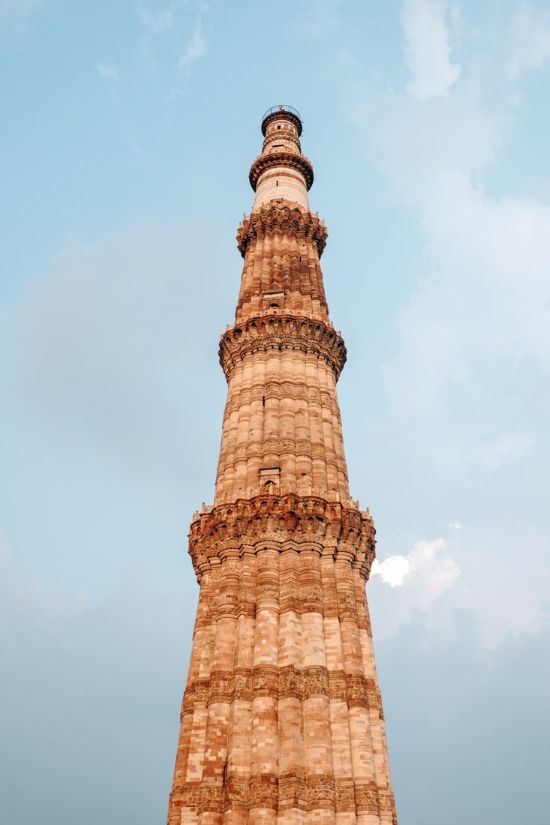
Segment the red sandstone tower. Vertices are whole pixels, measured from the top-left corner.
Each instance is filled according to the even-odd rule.
[[[330,322],[319,261],[328,235],[324,224],[309,209],[307,193],[313,182],[312,164],[300,151],[301,119],[294,109],[282,105],[268,111],[262,120],[263,150],[250,169],[250,182],[256,194],[252,212],[238,228],[237,241],[244,263],[235,321],[222,336],[219,353],[228,386],[214,503],[193,516],[189,547],[200,590],[168,818],[169,825],[387,825],[397,824],[390,778],[382,708],[375,667],[365,585],[375,553],[374,527],[369,514],[350,498],[336,384],[346,358],[345,343]]]

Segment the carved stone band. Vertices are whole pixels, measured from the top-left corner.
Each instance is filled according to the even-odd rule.
[[[345,461],[336,454],[335,450],[323,444],[313,444],[306,440],[284,439],[267,439],[263,441],[252,441],[232,447],[228,447],[221,452],[218,467],[218,476],[229,468],[235,466],[240,461],[254,457],[259,458],[275,454],[281,456],[287,454],[298,456],[306,456],[312,459],[320,459],[337,467],[344,477],[347,478],[347,472]]]
[[[318,404],[330,410],[340,424],[340,412],[334,395],[325,390],[310,386],[301,381],[277,381],[273,380],[265,383],[255,384],[248,387],[240,388],[228,396],[225,407],[225,416],[236,410],[241,406],[263,398],[292,399],[304,400],[309,404]]]
[[[307,189],[311,188],[314,178],[313,170],[311,162],[303,155],[283,151],[277,152],[273,151],[268,154],[261,155],[256,158],[251,167],[249,175],[249,179],[252,189],[255,191],[260,176],[267,170],[274,167],[289,167],[295,169],[304,177]]]
[[[189,551],[197,574],[209,566],[209,559],[221,560],[229,549],[240,554],[244,547],[249,552],[257,552],[267,544],[280,552],[293,549],[299,552],[303,548],[315,548],[321,554],[332,553],[334,558],[347,558],[354,566],[359,568],[362,576],[367,577],[375,554],[375,530],[369,514],[358,509],[344,506],[339,502],[330,502],[319,497],[310,496],[266,494],[228,504],[221,504],[197,515],[191,526],[189,536]],[[304,589],[303,596],[308,596]]]
[[[175,785],[171,800],[182,808],[200,813],[215,812],[220,814],[226,811],[248,811],[258,808],[282,811],[296,809],[304,811],[327,810],[371,815],[377,818],[382,815],[388,816],[388,821],[395,821],[391,796],[385,788],[379,788],[373,780],[356,781],[351,777],[335,777],[331,775],[304,775],[293,773],[278,776],[274,774],[257,774],[245,777],[228,773],[223,782],[221,778],[210,782],[183,782],[179,788]]]
[[[207,706],[219,702],[231,703],[236,700],[250,701],[259,696],[267,696],[279,700],[293,698],[303,701],[316,696],[323,696],[332,701],[343,701],[349,708],[362,707],[373,711],[383,719],[380,692],[374,679],[359,675],[329,670],[325,667],[308,667],[303,669],[292,666],[273,668],[259,666],[253,669],[239,669],[230,672],[218,671],[212,672],[209,677],[192,681],[187,687],[184,696],[182,708],[182,715],[193,712],[197,704]]]
[[[320,258],[325,247],[328,234],[324,222],[316,215],[289,202],[281,201],[271,201],[246,217],[240,225],[237,232],[237,244],[243,258],[251,242],[259,237],[275,233],[281,233],[306,238],[311,238],[317,246],[317,250]]]
[[[345,345],[341,336],[330,326],[306,317],[289,316],[268,316],[251,318],[240,324],[235,324],[224,333],[220,341],[219,352],[220,363],[228,380],[239,362],[246,356],[252,353],[288,349],[314,353],[329,364],[338,379],[347,357]]]

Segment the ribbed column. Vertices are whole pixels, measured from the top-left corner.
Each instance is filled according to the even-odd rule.
[[[305,779],[305,750],[302,699],[297,676],[302,672],[304,651],[307,640],[303,637],[299,605],[299,572],[300,556],[295,548],[290,547],[282,552],[280,559],[280,610],[278,652],[279,681],[278,722],[279,750],[279,792],[278,825],[303,825],[306,816],[300,805]]]
[[[279,558],[277,550],[267,546],[258,550],[257,577],[257,604],[253,667],[254,667],[252,711],[252,761],[250,781],[249,820],[252,825],[274,825],[277,819],[278,799],[278,757],[279,753],[277,692],[278,688],[279,585]]]
[[[342,444],[334,378],[328,365],[320,363],[314,354],[292,349],[281,351],[275,349],[248,355],[238,366],[230,380],[224,420],[217,479],[217,500],[246,495],[260,486],[262,467],[279,469],[278,486],[285,489],[299,489],[302,493],[316,488],[321,494],[333,492],[348,498],[347,471]]]
[[[349,693],[364,677],[363,657],[357,615],[356,597],[350,562],[343,560],[336,564],[336,578],[345,675],[347,683],[352,764],[358,825],[381,825],[378,813],[378,798],[374,762],[370,738],[370,727],[369,712],[360,695],[357,701],[350,701]]]
[[[323,617],[321,562],[321,548],[303,550],[300,556],[300,591],[303,598],[302,635],[306,642],[303,655],[305,697],[303,703],[306,777],[309,817],[322,825],[333,825],[335,817],[334,783],[327,666]]]
[[[225,778],[224,825],[245,825],[248,820],[248,792],[252,761],[252,727],[253,723],[251,685],[254,662],[256,601],[256,558],[253,548],[245,546],[241,549],[242,562],[240,570],[240,585],[236,634],[236,643],[233,667],[233,695],[228,736],[228,749]]]
[[[344,660],[334,562],[330,547],[328,547],[322,563],[324,623],[326,655],[330,689],[330,716],[333,768],[335,783],[336,821],[338,825],[353,825],[356,820],[349,717],[344,666]]]
[[[381,699],[376,670],[374,655],[371,626],[363,580],[355,570],[354,579],[358,609],[358,619],[363,659],[364,671],[368,687],[369,714],[371,737],[371,745],[373,754],[375,778],[378,789],[380,816],[381,825],[392,825],[396,819],[395,806],[392,793],[388,757],[388,753]]]

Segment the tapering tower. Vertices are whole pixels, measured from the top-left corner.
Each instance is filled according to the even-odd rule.
[[[279,106],[268,111],[262,121],[263,150],[250,169],[250,182],[256,194],[252,213],[240,224],[236,238],[244,263],[235,321],[221,337],[219,356],[228,383],[214,504],[195,514],[190,531],[189,550],[200,587],[191,659],[182,707],[181,725],[168,821],[172,825],[395,825],[397,821],[391,786],[381,701],[375,667],[365,585],[375,553],[374,527],[369,514],[350,498],[336,385],[347,355],[343,340],[330,322],[319,261],[328,235],[323,222],[309,210],[308,191],[313,181],[312,165],[300,150],[301,118],[291,107]]]

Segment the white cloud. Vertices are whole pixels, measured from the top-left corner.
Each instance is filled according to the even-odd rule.
[[[495,51],[464,66],[465,78],[449,96],[432,99],[429,106],[408,94],[370,88],[367,107],[359,97],[355,106],[355,122],[362,132],[370,163],[374,155],[397,200],[408,207],[424,253],[407,288],[395,317],[395,346],[383,369],[388,403],[388,429],[403,444],[418,467],[419,485],[425,484],[438,502],[455,506],[468,524],[468,531],[449,524],[449,553],[439,549],[434,558],[450,558],[451,567],[442,570],[441,583],[448,587],[434,601],[430,565],[412,575],[410,553],[375,566],[371,593],[383,634],[391,634],[418,609],[440,626],[457,609],[472,609],[478,618],[484,642],[494,644],[510,633],[530,632],[540,626],[541,606],[548,593],[548,510],[542,493],[548,473],[545,450],[550,399],[550,204],[527,194],[528,180],[518,194],[508,183],[507,168],[517,152],[529,152],[530,146],[518,147],[514,121],[516,98],[509,85],[494,87]],[[453,571],[453,557],[460,560],[460,580]],[[423,496],[429,519],[433,517],[428,496]],[[497,42],[499,58],[505,44]],[[521,545],[521,564],[515,556]]]
[[[157,57],[161,47],[164,60],[169,65],[174,66],[177,74],[184,78],[189,75],[194,64],[208,52],[208,42],[204,32],[204,19],[214,4],[209,0],[186,0],[157,8],[139,1],[136,9],[136,13],[142,26],[142,35],[139,42],[144,58],[151,71],[158,72],[159,68]],[[165,97],[170,100],[184,93],[176,81],[176,86],[165,92]]]
[[[510,45],[510,54],[506,66],[509,77],[515,79],[526,72],[541,69],[546,61],[550,58],[550,11],[546,9],[542,10],[535,9],[531,3],[523,3],[512,18],[509,31]]]
[[[97,63],[97,72],[104,80],[117,82],[120,78],[118,67],[113,64]]]
[[[455,611],[471,611],[475,614],[483,644],[492,647],[513,634],[538,632],[545,622],[544,606],[550,586],[550,567],[547,562],[548,548],[548,525],[526,525],[518,507],[517,511],[499,513],[498,518],[486,520],[484,524],[468,525],[468,531],[449,526],[449,537],[416,543],[409,553],[391,556],[374,562],[367,592],[378,639],[390,637],[421,612],[433,629],[444,636],[452,629]],[[522,559],[518,563],[518,551]]]
[[[379,576],[381,580],[392,588],[406,586],[410,579],[416,578],[421,584],[426,607],[436,598],[452,587],[459,576],[461,571],[457,564],[448,556],[444,556],[442,552],[448,548],[446,542],[442,537],[431,541],[422,541],[415,544],[411,552],[407,555],[397,555],[389,556],[381,562],[377,559],[373,562],[371,576]]]
[[[457,384],[466,386],[483,366],[488,366],[496,359],[508,359],[511,369],[529,357],[545,372],[550,366],[550,208],[529,198],[511,197],[492,198],[465,173],[438,173],[432,179],[426,178],[417,205],[426,247],[427,273],[399,315],[397,328],[401,343],[398,355],[386,368],[387,387],[394,406],[420,414],[438,411],[445,389]],[[513,435],[489,450],[482,447],[470,454],[468,461],[494,462],[508,453],[526,452],[529,437]]]
[[[406,50],[408,67],[411,75],[408,90],[413,97],[423,100],[447,95],[461,73],[461,67],[451,63],[449,37],[446,22],[446,5],[444,0],[406,0],[401,15],[401,21],[407,44]]]
[[[460,522],[458,521],[454,521],[449,523],[449,528],[455,530],[462,530],[464,525]]]
[[[381,580],[391,587],[397,587],[402,586],[404,580],[410,571],[410,563],[407,557],[402,555],[388,556],[382,563],[377,559],[374,560],[371,570],[371,576],[380,576]]]
[[[174,25],[174,14],[173,9],[167,8],[152,10],[140,2],[137,7],[136,11],[141,22],[151,36],[155,36],[164,34],[172,29]]]
[[[187,42],[183,51],[178,60],[178,71],[189,71],[192,65],[206,54],[207,50],[207,43],[203,35],[202,24],[202,17],[198,15],[191,37]]]
[[[397,196],[415,209],[422,208],[432,194],[432,188],[441,176],[461,173],[468,177],[481,171],[494,160],[500,141],[500,131],[498,121],[482,108],[480,90],[475,82],[467,81],[451,96],[435,100],[429,107],[407,96],[383,90],[369,90],[370,106],[365,114],[363,101],[359,100],[355,106],[357,113],[355,120],[375,152],[377,161],[387,176]]]
[[[496,158],[505,125],[485,110],[477,83],[468,81],[451,97],[440,99],[427,107],[403,95],[386,96],[383,117],[365,117],[360,100],[357,105],[358,120],[398,198],[413,209],[424,247],[425,271],[395,319],[399,344],[397,354],[385,366],[385,380],[393,414],[440,414],[446,388],[466,387],[476,381],[481,367],[488,367],[496,360],[508,359],[509,371],[518,367],[524,359],[533,359],[544,372],[550,368],[550,206],[525,195],[492,195],[480,182],[480,176]],[[483,460],[483,448],[477,458]]]

